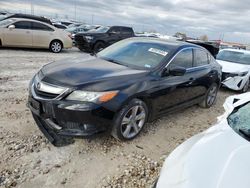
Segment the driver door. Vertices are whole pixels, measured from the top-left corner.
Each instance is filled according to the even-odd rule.
[[[11,29],[7,28],[4,32],[3,45],[8,46],[27,47],[31,47],[32,45],[32,37],[31,22],[27,21],[18,21],[13,24],[10,24],[15,26],[15,28]]]
[[[153,100],[155,101],[155,107],[159,114],[160,113],[164,113],[168,111],[170,111],[180,106],[189,101],[191,96],[188,96],[193,92],[189,92],[192,90],[193,73],[191,71],[191,73],[187,71],[184,75],[180,76],[175,76],[168,74],[170,75],[163,76],[158,80],[156,84],[158,88],[154,95],[157,97],[157,100]],[[185,49],[179,52],[170,63],[167,67],[168,72],[169,70],[179,66],[187,69],[192,68],[193,64],[193,51],[190,47],[189,49]]]

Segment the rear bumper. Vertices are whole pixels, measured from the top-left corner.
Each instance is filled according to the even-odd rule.
[[[70,40],[65,40],[63,44],[63,46],[65,49],[72,48],[73,44],[73,41],[69,39]]]

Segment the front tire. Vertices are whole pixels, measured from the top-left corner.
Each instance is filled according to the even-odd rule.
[[[61,52],[63,47],[62,42],[61,42],[57,40],[53,41],[52,41],[50,45],[50,50],[54,53],[60,53]]]
[[[209,88],[207,91],[207,92],[204,99],[199,105],[204,108],[210,108],[216,101],[218,91],[219,87],[217,83],[213,83]]]
[[[113,126],[111,134],[114,137],[119,140],[125,141],[126,140],[130,140],[138,136],[147,121],[148,115],[148,109],[146,104],[142,101],[138,99],[134,99],[131,101],[119,111],[115,117]]]

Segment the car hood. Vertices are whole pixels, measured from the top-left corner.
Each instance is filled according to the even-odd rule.
[[[219,123],[206,131],[191,138],[182,144],[173,151],[165,161],[157,184],[157,188],[164,188],[168,187],[175,188],[232,188],[238,187],[243,188],[250,188],[250,183],[249,174],[250,164],[249,160],[250,156],[250,143],[233,131],[227,123],[226,117],[232,112],[235,107],[241,105],[250,100],[250,93],[246,94],[240,95],[235,98],[235,96],[229,98],[224,105],[226,111],[224,115],[219,118]],[[236,103],[235,99],[239,100]]]
[[[136,81],[138,78],[142,78],[148,72],[145,70],[138,70],[134,69],[121,65],[110,62],[99,58],[91,57],[88,58],[84,57],[79,57],[77,58],[64,60],[51,63],[45,66],[41,70],[42,76],[41,81],[57,85],[71,87],[86,87],[91,85],[93,90],[108,90],[113,87],[117,87],[128,83],[132,81]],[[98,88],[93,88],[93,84],[98,84]]]
[[[250,66],[249,65],[245,65],[237,63],[230,62],[219,60],[216,61],[222,66],[222,72],[229,73],[238,73],[248,71],[250,70]]]

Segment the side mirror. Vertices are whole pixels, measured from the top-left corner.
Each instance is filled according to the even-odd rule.
[[[9,24],[8,29],[11,29],[9,30],[15,29],[15,25],[10,25]]]
[[[186,68],[178,66],[173,66],[175,67],[171,67],[170,69],[165,69],[162,74],[164,76],[170,76],[168,75],[173,76],[183,76],[186,72]]]

